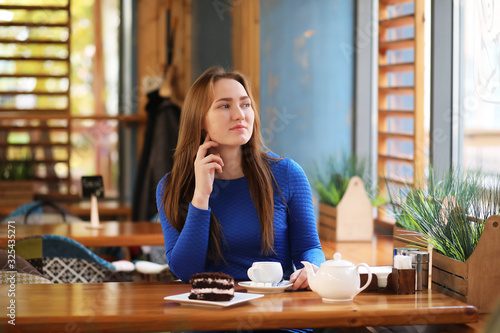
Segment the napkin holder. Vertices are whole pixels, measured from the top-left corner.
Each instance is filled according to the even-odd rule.
[[[368,287],[363,291],[370,292],[385,292],[399,294],[415,294],[415,269],[402,269],[392,268],[392,272],[388,274],[387,279],[387,283],[385,287],[379,287],[378,278],[376,274],[372,274],[372,280]],[[362,286],[366,283],[369,275],[363,272],[360,276],[360,286]]]
[[[392,268],[391,278],[388,283],[393,293],[398,294],[415,294],[415,269],[404,269]]]
[[[370,283],[366,289],[363,291],[379,291],[387,289],[385,288],[380,288],[378,285],[378,279],[377,275],[373,274],[372,275],[372,279]],[[363,273],[361,274],[360,275],[360,287],[361,287],[366,284],[366,283],[368,279],[368,274],[364,273]],[[392,274],[391,272],[390,275]]]
[[[392,266],[373,266],[370,267],[372,274],[372,279],[368,287],[364,290],[369,292],[372,291],[378,292],[391,291],[390,281],[392,277]],[[368,279],[368,274],[363,271],[360,274],[360,287],[364,286]]]

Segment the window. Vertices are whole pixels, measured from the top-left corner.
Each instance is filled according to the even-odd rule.
[[[35,180],[35,193],[57,195],[79,195],[80,177],[84,175],[101,174],[104,179],[107,198],[118,195],[118,79],[119,58],[118,54],[119,0],[72,1],[68,0],[5,0],[0,6],[0,87],[0,160],[2,164],[2,177],[10,177],[9,172],[13,163],[30,162]]]
[[[490,1],[461,1],[460,12],[459,82],[459,98],[461,126],[460,131],[463,139],[461,163],[465,169],[480,170],[487,173],[500,174],[500,36],[500,23],[497,18],[500,13],[500,0]]]
[[[379,0],[379,47],[378,66],[379,70],[378,93],[378,165],[379,187],[385,192],[397,192],[399,188],[417,183],[423,180],[425,161],[424,114],[424,68],[425,56],[424,1],[394,0]],[[382,220],[387,219],[385,209],[379,209],[378,218]]]

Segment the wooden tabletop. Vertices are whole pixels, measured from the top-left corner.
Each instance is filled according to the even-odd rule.
[[[371,266],[393,266],[393,239],[392,235],[386,235],[374,234],[371,242],[363,241],[354,241],[344,242],[328,241],[321,238],[321,243],[323,251],[327,260],[333,259],[333,255],[337,252],[341,253],[343,259],[350,261],[356,264],[363,262]]]
[[[108,219],[109,220],[121,220],[130,221],[132,218],[132,207],[115,200],[104,200],[98,202],[99,217],[100,216],[102,220]],[[80,200],[76,202],[55,202],[66,208],[74,214],[84,219],[89,219],[90,215],[90,200]],[[0,215],[2,218],[12,213],[18,206],[6,206],[0,205]]]
[[[340,327],[464,323],[477,321],[478,315],[476,308],[436,292],[428,291],[412,295],[400,295],[364,292],[355,297],[353,302],[334,304],[324,303],[318,295],[311,291],[286,292],[277,294],[267,294],[263,297],[241,304],[223,309],[197,306],[188,306],[164,300],[165,296],[184,293],[190,291],[190,285],[178,282],[147,283],[106,283],[84,284],[15,285],[15,326],[9,326],[7,332],[61,332],[69,330],[73,332],[137,332],[160,331],[211,330],[253,330],[262,329]],[[5,310],[9,304],[8,285],[0,285],[0,309]],[[3,318],[0,322],[0,331],[4,332],[7,324]],[[247,292],[243,287],[237,287],[236,292]]]
[[[101,222],[102,229],[90,229],[90,222],[76,222],[72,223],[59,223],[39,225],[23,225],[18,223],[12,224],[15,231],[15,240],[28,236],[50,234],[65,236],[75,240],[86,246],[106,247],[119,246],[163,245],[164,245],[163,235],[160,223],[148,222]],[[0,248],[6,247],[8,241],[8,224],[0,224]]]
[[[129,221],[132,219],[132,207],[128,205],[124,205],[117,201],[100,201],[98,205],[99,216],[103,219],[119,219],[123,218]],[[89,218],[90,214],[90,209],[91,205],[89,200],[85,201],[81,201],[77,203],[67,203],[61,204],[70,210],[74,214],[83,218]]]

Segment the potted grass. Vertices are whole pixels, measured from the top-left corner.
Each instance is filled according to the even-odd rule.
[[[318,229],[320,238],[327,240],[340,241],[371,241],[373,236],[373,207],[387,202],[378,193],[377,189],[373,188],[370,180],[366,161],[344,154],[341,158],[331,157],[324,166],[324,170],[320,171],[319,164],[315,164],[311,183],[319,197],[319,220]]]
[[[454,169],[438,182],[431,172],[426,186],[413,188],[407,187],[391,199],[395,213],[396,223],[400,231],[395,231],[395,246],[414,245],[432,248],[432,288],[453,297],[474,305],[482,312],[490,312],[500,296],[500,263],[499,259],[500,250],[500,176],[482,174],[477,172],[461,172]]]

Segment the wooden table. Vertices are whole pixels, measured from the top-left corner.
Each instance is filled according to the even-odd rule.
[[[206,307],[187,306],[164,300],[165,296],[188,292],[191,286],[177,282],[136,283],[59,284],[47,285],[15,285],[15,326],[9,326],[6,331],[8,317],[0,321],[0,331],[19,332],[137,332],[160,331],[211,330],[241,330],[246,331],[260,329],[374,326],[464,323],[477,321],[478,315],[476,308],[436,292],[428,291],[412,295],[402,295],[371,293],[361,293],[351,302],[336,304],[324,303],[316,293],[309,291],[288,292],[277,294],[268,294],[263,297],[235,306],[222,309]],[[0,309],[6,310],[9,303],[8,285],[0,285]],[[237,287],[236,291],[245,293],[245,288]]]
[[[107,201],[103,200],[98,203],[99,217],[100,215],[101,220],[109,220],[132,221],[132,210],[131,206],[123,204],[115,200],[111,200]],[[79,200],[76,202],[55,202],[71,211],[72,213],[85,220],[90,220],[90,201],[88,200]],[[7,216],[15,210],[18,206],[7,205],[9,206],[0,206],[0,217],[3,218]]]
[[[102,201],[98,203],[98,209],[101,220],[108,220],[131,221],[132,219],[132,210],[131,206],[121,204],[117,201]],[[85,220],[90,220],[90,201],[89,200],[85,201],[81,201],[76,203],[65,203],[61,205],[66,207],[74,214]]]
[[[373,237],[371,242],[363,241],[359,241],[339,242],[320,239],[323,251],[327,260],[333,259],[333,255],[337,252],[341,253],[343,259],[350,261],[356,264],[363,262],[371,266],[393,266],[393,239],[392,235],[385,235],[375,234]]]
[[[50,234],[65,236],[75,240],[86,246],[104,247],[125,246],[158,245],[164,245],[163,235],[160,223],[148,222],[101,222],[102,229],[89,229],[90,222],[75,222],[73,223],[61,223],[38,225],[22,225],[18,223],[15,224],[15,238],[18,239],[28,236]],[[0,224],[0,248],[6,247],[8,241],[8,224]]]

